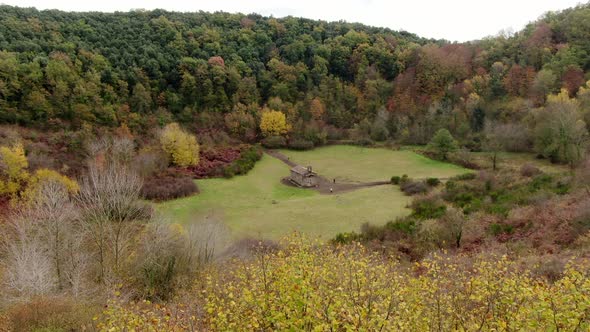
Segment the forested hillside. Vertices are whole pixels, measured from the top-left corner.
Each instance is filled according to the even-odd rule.
[[[464,43],[425,39],[412,34],[358,24],[223,13],[177,13],[160,10],[119,13],[73,13],[0,6],[0,331],[352,331],[500,331],[581,331],[590,329],[590,103],[590,3],[541,17],[520,32]]]
[[[358,127],[357,134],[375,140],[394,139],[409,143],[427,143],[436,129],[446,127],[469,148],[481,149],[479,135],[487,122],[521,124],[534,108],[544,106],[547,96],[564,88],[572,98],[588,78],[590,67],[590,5],[582,5],[556,13],[549,13],[513,36],[500,36],[463,44],[423,39],[409,33],[342,22],[326,22],[290,17],[278,19],[252,15],[217,13],[177,13],[160,10],[119,13],[70,13],[58,11],[42,11],[5,6],[0,7],[0,122],[46,128],[80,128],[84,125],[116,127],[124,124],[139,134],[157,124],[178,121],[192,129],[224,131],[243,141],[260,138],[258,124],[264,106],[284,113],[290,126],[290,136],[318,143],[319,137],[340,138],[338,129]],[[518,149],[531,149],[534,137],[524,137]],[[530,129],[538,125],[530,121],[525,125]]]
[[[391,88],[386,82],[394,79],[410,59],[412,50],[428,42],[411,34],[347,23],[331,23],[294,18],[278,19],[221,13],[173,13],[160,10],[110,14],[100,13],[68,13],[56,11],[41,11],[3,6],[0,10],[0,47],[2,52],[2,119],[6,122],[17,122],[22,124],[47,125],[47,121],[63,121],[75,127],[83,122],[113,126],[122,123],[141,127],[146,121],[144,117],[156,114],[160,119],[172,116],[186,123],[194,121],[197,114],[209,112],[223,114],[244,108],[253,112],[274,97],[304,111],[312,98],[318,96],[335,111],[328,115],[332,122],[344,126],[350,126],[364,92],[359,90],[369,79],[375,93],[381,92],[380,101],[373,108],[384,105]]]

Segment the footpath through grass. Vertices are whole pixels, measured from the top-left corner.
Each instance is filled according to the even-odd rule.
[[[170,222],[189,223],[209,218],[222,221],[231,229],[235,237],[249,236],[276,239],[295,230],[325,239],[329,239],[340,232],[357,231],[364,222],[380,225],[409,212],[405,207],[410,199],[401,192],[397,186],[385,185],[361,189],[341,194],[322,195],[313,190],[296,188],[283,185],[279,180],[289,175],[289,167],[275,158],[264,155],[251,172],[244,176],[238,176],[231,179],[213,179],[197,180],[201,194],[159,204],[157,208]],[[347,146],[333,146],[305,152],[282,151],[300,164],[311,164],[322,176],[336,177],[338,181],[368,181],[385,180],[396,174],[407,174],[413,177],[446,177],[465,172],[462,168],[428,159],[409,151],[392,151],[384,149],[371,149]]]

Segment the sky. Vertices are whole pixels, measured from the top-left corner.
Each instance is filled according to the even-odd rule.
[[[333,1],[309,0],[132,0],[68,1],[64,0],[0,0],[0,3],[23,7],[35,7],[39,9],[57,9],[69,11],[101,11],[105,12],[126,11],[133,9],[154,9],[158,8],[174,11],[192,12],[201,10],[212,12],[217,11],[249,13],[258,13],[266,16],[283,17],[288,15],[330,21],[343,20],[416,33],[421,37],[443,39],[460,42],[479,39],[497,34],[501,31],[517,31],[546,12],[568,8],[586,0],[423,0],[347,0]]]

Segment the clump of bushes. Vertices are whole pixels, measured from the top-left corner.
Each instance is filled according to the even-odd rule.
[[[431,187],[435,187],[439,185],[440,184],[440,180],[437,178],[427,178],[426,180],[426,184]]]
[[[261,144],[266,148],[272,149],[276,149],[286,147],[287,143],[285,138],[281,136],[269,136],[261,141]]]
[[[294,139],[289,142],[288,148],[295,150],[309,150],[314,148],[314,143],[311,141],[303,139]]]
[[[449,160],[450,162],[461,166],[470,169],[480,169],[481,167],[473,160],[472,155],[469,150],[465,149],[462,149],[450,154],[449,156]]]
[[[79,330],[84,327],[90,327],[93,316],[100,312],[100,307],[91,306],[85,303],[77,303],[72,299],[65,297],[52,296],[42,297],[40,296],[23,303],[18,303],[8,311],[9,322],[11,326],[11,331],[74,331]],[[0,323],[0,328],[4,325]]]
[[[466,173],[455,176],[450,179],[452,181],[463,181],[472,180],[476,178],[478,174],[471,172],[468,173]]]
[[[353,141],[354,145],[363,146],[371,146],[375,143],[370,138],[362,137],[363,138],[359,138]]]
[[[198,193],[198,189],[195,183],[191,177],[172,169],[169,169],[165,171],[151,176],[145,179],[141,191],[141,196],[146,199],[161,201],[189,196],[195,193]]]
[[[398,176],[392,176],[390,181],[391,183],[391,184],[395,185],[399,185],[402,179],[402,177]],[[403,175],[406,177],[407,179],[407,175]]]
[[[400,184],[400,187],[403,192],[407,195],[414,195],[419,194],[426,193],[429,189],[428,185],[423,181],[419,181],[409,180]]]
[[[226,178],[230,178],[236,175],[243,175],[250,171],[254,167],[256,162],[261,159],[262,155],[262,151],[257,147],[252,147],[242,152],[239,158],[229,165],[225,167],[223,173]]]
[[[400,189],[407,195],[412,195],[424,193],[428,192],[432,187],[436,187],[440,184],[440,180],[437,178],[429,178],[423,181],[419,180],[413,180],[408,177],[409,176],[405,174],[401,176],[391,176],[390,182],[394,185],[400,185]]]
[[[527,177],[533,177],[541,174],[542,172],[539,168],[529,163],[526,163],[521,167],[520,172],[521,175]]]
[[[411,207],[413,211],[412,216],[420,220],[433,219],[439,218],[445,215],[446,211],[446,206],[443,201],[435,197],[425,197],[416,199],[411,203]]]

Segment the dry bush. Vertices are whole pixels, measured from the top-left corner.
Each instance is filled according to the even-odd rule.
[[[135,281],[135,296],[146,299],[155,300],[166,300],[172,297],[179,286],[190,284],[195,275],[222,253],[230,239],[228,228],[223,224],[214,220],[207,220],[194,223],[185,228],[179,225],[161,222],[150,224],[146,229],[140,242],[136,259],[131,272]]]
[[[168,158],[164,151],[160,149],[146,149],[141,151],[135,156],[133,164],[136,170],[142,177],[147,177],[156,173],[161,172],[165,170],[169,164]]]
[[[542,172],[539,168],[534,165],[530,163],[525,163],[520,169],[520,174],[525,177],[533,177],[538,175],[542,173]]]
[[[22,141],[22,137],[17,129],[19,127],[2,125],[1,127],[0,125],[0,145],[7,146],[11,146],[17,143]]]
[[[400,184],[400,189],[407,195],[413,195],[426,193],[429,189],[429,187],[424,181],[408,180]]]
[[[199,191],[194,181],[190,176],[170,170],[151,176],[145,179],[141,191],[141,196],[146,199],[162,201],[189,196]]]
[[[583,188],[590,196],[590,159],[587,159],[581,163],[576,170],[575,175],[575,180],[574,182],[578,188]]]
[[[263,239],[247,238],[243,238],[239,240],[234,242],[223,252],[222,256],[228,259],[233,258],[238,258],[245,259],[252,258],[256,253],[263,252],[272,252],[276,251],[280,249],[280,245],[276,242],[271,240]]]
[[[26,144],[27,157],[29,164],[29,169],[33,171],[39,169],[57,169],[59,164],[54,157],[50,148],[48,145],[42,142]]]
[[[488,235],[487,227],[491,223],[495,222],[495,216],[486,216],[480,212],[472,215],[466,221],[464,225],[462,230],[461,245],[464,250],[468,251],[473,250],[477,248],[485,242]]]
[[[455,152],[451,153],[449,156],[449,161],[469,169],[477,169],[481,168],[474,160],[474,159],[471,153],[468,149],[463,148]]]
[[[92,318],[98,312],[100,308],[96,306],[92,306],[85,303],[76,303],[73,299],[65,297],[37,297],[26,302],[18,304],[8,310],[7,314],[10,326],[10,331],[18,332],[35,331],[81,331],[84,327],[90,328],[92,324]]]

